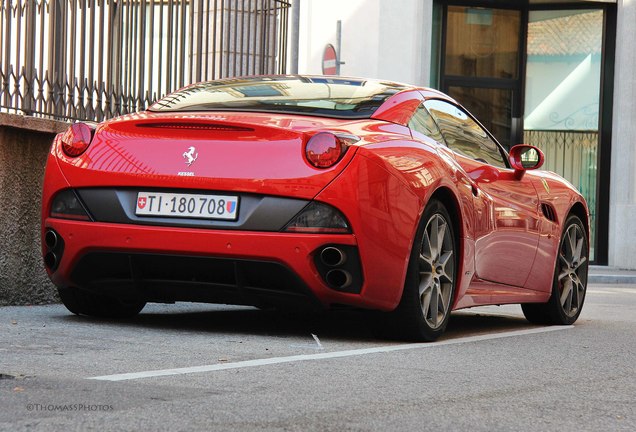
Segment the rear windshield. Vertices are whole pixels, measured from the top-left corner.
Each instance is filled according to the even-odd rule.
[[[284,76],[282,77],[254,77],[219,80],[195,84],[168,95],[151,106],[148,110],[157,112],[230,111],[271,112],[302,114],[341,118],[369,118],[373,113],[388,97],[407,88],[399,84],[378,81],[320,77]]]

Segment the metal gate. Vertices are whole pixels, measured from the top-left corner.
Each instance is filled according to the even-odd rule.
[[[0,111],[63,119],[101,120],[115,116],[144,109],[158,98],[187,84],[200,81],[232,76],[277,73],[285,73],[289,2],[280,0],[0,0]]]

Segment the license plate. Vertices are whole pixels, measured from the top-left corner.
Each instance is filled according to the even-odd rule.
[[[144,192],[139,192],[137,197],[135,214],[139,216],[160,216],[190,218],[198,218],[224,220],[237,220],[239,201],[239,196],[172,193]]]

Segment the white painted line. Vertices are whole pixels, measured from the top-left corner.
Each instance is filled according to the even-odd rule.
[[[574,326],[552,326],[491,334],[466,337],[431,343],[418,343],[386,346],[313,354],[307,354],[283,357],[267,358],[228,363],[149,371],[117,374],[86,378],[92,380],[121,381],[155,377],[207,372],[262,366],[303,361],[331,359],[408,350],[420,349],[497,339],[571,329]]]

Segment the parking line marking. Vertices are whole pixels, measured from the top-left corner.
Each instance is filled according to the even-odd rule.
[[[184,375],[194,373],[211,372],[232,369],[237,369],[272,365],[276,364],[315,360],[323,360],[346,357],[351,357],[372,354],[380,354],[393,352],[437,347],[441,346],[500,339],[509,337],[522,336],[571,329],[575,326],[554,326],[519,330],[485,335],[471,336],[438,342],[392,345],[358,349],[311,354],[305,354],[283,357],[276,357],[241,361],[233,363],[223,363],[208,365],[156,370],[90,377],[85,379],[105,381],[124,381],[147,378],[176,375]]]
[[[270,365],[303,361],[320,360],[402,351],[437,347],[441,346],[483,341],[563,330],[574,328],[573,326],[554,326],[550,327],[535,328],[485,335],[472,336],[431,343],[419,343],[405,344],[339,351],[259,359],[219,364],[137,372],[90,377],[86,379],[108,381],[122,381],[156,377],[208,372],[244,368],[265,366]]]

